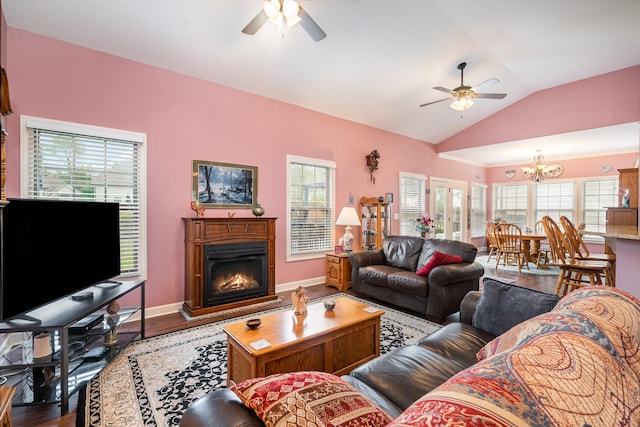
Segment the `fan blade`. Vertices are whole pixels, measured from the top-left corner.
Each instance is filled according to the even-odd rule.
[[[299,11],[298,15],[301,19],[300,24],[304,30],[308,33],[313,40],[317,42],[325,38],[326,34],[303,8],[299,5]]]
[[[241,32],[250,35],[254,35],[269,19],[264,10],[261,10],[246,26]]]
[[[473,92],[477,91],[478,88],[485,86],[490,86],[500,82],[500,80],[495,78],[491,78],[481,83],[476,86],[472,87]]]
[[[419,107],[422,107],[434,104],[445,101],[453,99],[454,98],[448,97],[450,98],[439,99],[441,100],[434,101],[419,105]]]
[[[502,99],[506,97],[506,94],[492,93],[476,93],[475,97],[478,98],[497,99]]]
[[[449,89],[439,86],[435,87],[433,87],[433,89],[445,92],[451,94],[453,91]]]

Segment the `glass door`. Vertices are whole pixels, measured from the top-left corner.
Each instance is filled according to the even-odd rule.
[[[465,193],[467,184],[463,183],[444,181],[432,180],[431,194],[434,217],[434,221],[436,238],[443,238],[460,241],[466,241],[466,213],[467,209]]]

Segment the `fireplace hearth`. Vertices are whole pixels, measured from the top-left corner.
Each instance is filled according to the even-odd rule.
[[[182,309],[190,316],[197,316],[248,305],[275,300],[275,218],[182,218],[185,225],[185,299]]]

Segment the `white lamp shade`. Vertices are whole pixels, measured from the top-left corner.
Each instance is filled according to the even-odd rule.
[[[361,224],[360,219],[354,207],[344,207],[336,221],[336,225],[355,226],[360,226]]]

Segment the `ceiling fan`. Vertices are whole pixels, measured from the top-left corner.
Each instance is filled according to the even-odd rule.
[[[454,110],[461,111],[470,108],[473,104],[473,98],[502,99],[507,95],[503,93],[476,93],[477,89],[482,86],[498,83],[500,81],[494,78],[487,80],[474,87],[464,86],[463,77],[464,70],[467,64],[464,61],[457,66],[461,73],[460,86],[452,90],[440,86],[432,87],[434,89],[451,94],[448,98],[445,98],[419,105],[422,107],[449,100],[454,100],[451,106]]]
[[[316,42],[325,38],[326,34],[303,8],[299,4],[296,0],[265,0],[263,4],[263,8],[247,25],[242,31],[245,34],[253,35],[268,21],[270,21],[280,28],[290,27],[299,23],[302,27],[311,37]]]

